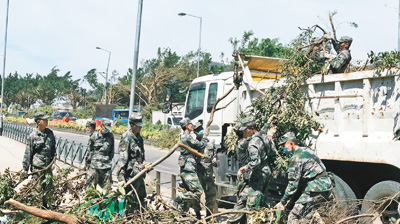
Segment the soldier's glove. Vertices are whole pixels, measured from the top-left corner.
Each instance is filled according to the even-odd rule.
[[[321,37],[324,39],[328,40],[332,40],[332,36],[328,33],[326,33]]]
[[[283,211],[284,209],[285,211],[285,206],[281,203],[283,202],[280,202],[274,206],[275,209]]]

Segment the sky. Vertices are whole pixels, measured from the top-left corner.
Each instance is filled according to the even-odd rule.
[[[281,43],[288,44],[300,33],[299,27],[304,28],[317,24],[330,31],[328,16],[329,11],[336,11],[334,18],[337,36],[353,36],[351,51],[353,60],[366,60],[368,52],[388,51],[397,49],[398,42],[399,0],[330,0],[281,0],[277,1],[263,0],[144,0],[139,53],[139,66],[144,60],[156,57],[158,47],[169,48],[180,56],[192,51],[197,51],[199,43],[199,35],[200,19],[187,16],[177,16],[181,12],[202,17],[201,50],[211,53],[213,61],[220,62],[221,51],[225,54],[225,59],[231,60],[232,48],[228,38],[235,37],[240,39],[244,32],[252,30],[256,38],[278,38]],[[109,74],[115,69],[122,76],[133,66],[134,45],[135,41],[138,0],[70,0],[66,1],[54,0],[10,0],[6,70],[5,74],[17,72],[22,75],[29,73],[47,75],[53,67],[57,67],[62,75],[70,71],[74,79],[82,79],[85,74],[94,67],[101,72],[107,69],[108,52],[96,49],[100,47],[111,52]],[[4,38],[7,0],[0,0],[0,68],[3,69]],[[348,22],[355,22],[359,28],[351,27]],[[88,86],[83,81],[81,86]],[[100,81],[105,79],[99,76]]]

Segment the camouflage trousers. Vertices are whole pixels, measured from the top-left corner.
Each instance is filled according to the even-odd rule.
[[[237,201],[234,207],[234,210],[240,210],[244,209],[249,210],[262,206],[264,196],[263,192],[265,183],[261,177],[261,181],[256,181],[252,178],[251,180],[246,182],[242,180],[238,180],[237,189]],[[231,223],[246,223],[246,216],[242,213],[238,213],[230,217],[228,221]]]
[[[313,214],[313,210],[317,209],[321,203],[328,201],[333,199],[333,196],[330,190],[325,192],[304,192],[299,198],[296,202],[293,208],[290,212],[289,214],[287,223],[290,224],[296,224],[301,223],[301,219],[303,218],[308,219],[312,219],[311,218]]]
[[[183,185],[186,191],[182,193],[183,195],[182,199],[183,203],[182,207],[184,211],[188,211],[190,207],[191,208],[192,208],[197,212],[201,210],[200,200],[203,192],[203,189],[198,176],[197,173],[193,172],[188,172],[182,171],[180,174],[181,180],[182,178]]]
[[[128,212],[132,212],[134,210],[139,209],[139,206],[141,205],[146,208],[145,202],[144,200],[147,194],[146,191],[146,187],[144,179],[145,179],[145,175],[143,175],[133,183],[125,188],[126,193],[128,193],[133,190],[133,187],[135,189],[136,193],[135,192],[127,199],[125,207]],[[130,169],[126,171],[125,179],[126,183],[128,181],[139,173],[138,169],[135,171]],[[139,205],[138,201],[138,197],[139,199],[140,203]],[[136,195],[137,192],[137,197]]]
[[[35,189],[38,194],[41,194],[42,198],[42,203],[45,208],[48,208],[48,192],[52,186],[53,185],[52,182],[48,183],[44,182],[44,181],[46,178],[46,174],[53,176],[52,173],[51,169],[48,169],[48,170],[33,174],[32,177],[32,184],[36,184]],[[33,171],[42,169],[43,168],[33,167],[32,170]]]
[[[107,190],[108,192],[111,188],[112,183],[112,179],[111,168],[105,169],[97,169],[90,167],[88,171],[88,173],[86,183],[88,186],[92,185],[96,188],[97,184],[102,188]]]
[[[212,213],[217,213],[218,211],[218,207],[216,199],[217,199],[217,187],[216,187],[214,178],[213,173],[213,168],[212,164],[208,163],[200,163],[198,166],[198,176],[203,189],[204,189],[206,202],[205,204],[207,208],[207,214]]]

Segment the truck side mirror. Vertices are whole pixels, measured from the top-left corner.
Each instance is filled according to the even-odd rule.
[[[163,104],[162,113],[166,114],[170,113],[172,105],[173,104],[166,102],[168,103],[165,103]]]

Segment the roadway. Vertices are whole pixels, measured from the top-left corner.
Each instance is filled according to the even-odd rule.
[[[168,174],[161,173],[160,183],[161,183],[162,192],[169,195],[171,183],[171,178],[170,173],[178,174],[179,172],[178,159],[179,155],[178,151],[171,155],[171,156],[154,168],[157,170]],[[52,129],[57,139],[60,137],[64,139],[68,139],[69,141],[73,141],[78,144],[81,143],[85,145],[88,143],[89,134],[81,134],[66,132],[64,132],[57,130]],[[168,151],[146,144],[145,145],[145,156],[146,162],[152,163],[163,156],[167,154]],[[115,154],[113,160],[114,163],[119,158],[119,154],[118,147],[120,140],[115,139]],[[156,180],[156,174],[154,170],[149,173],[151,180]],[[177,177],[177,181],[181,178]]]

